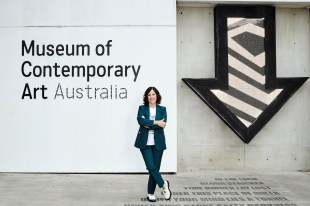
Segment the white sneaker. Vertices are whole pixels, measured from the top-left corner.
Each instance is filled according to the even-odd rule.
[[[150,202],[156,202],[156,198],[154,194],[147,194],[147,200]]]
[[[171,198],[171,192],[170,188],[169,181],[164,181],[164,183],[166,187],[165,186],[166,189],[164,191],[164,196],[166,200],[170,200]]]

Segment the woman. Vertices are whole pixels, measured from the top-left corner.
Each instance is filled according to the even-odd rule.
[[[164,129],[166,125],[167,117],[166,108],[159,105],[161,101],[161,96],[158,90],[154,87],[150,87],[145,91],[143,99],[144,104],[139,107],[137,118],[138,122],[140,126],[135,143],[135,147],[139,148],[141,152],[147,168],[149,172],[148,189],[147,200],[151,202],[156,202],[156,198],[154,195],[156,184],[163,189],[164,195],[166,200],[171,200],[171,192],[169,186],[169,181],[164,181],[159,171],[163,152],[166,148],[165,140]]]

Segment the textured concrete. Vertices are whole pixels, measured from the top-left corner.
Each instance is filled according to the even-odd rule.
[[[158,187],[155,194],[158,199],[155,204],[150,204],[145,200],[146,192],[146,184],[148,176],[144,174],[38,174],[6,173],[0,173],[0,206],[92,206],[115,205],[125,206],[150,205],[161,205],[196,206],[200,205],[219,206],[265,206],[269,205],[278,206],[306,206],[310,205],[310,174],[300,172],[282,173],[259,173],[247,172],[225,171],[226,172],[184,173],[179,173],[175,175],[163,175],[165,179],[170,180],[173,196],[171,201],[164,201],[161,191]]]
[[[194,8],[178,7],[177,12],[177,64],[178,124],[178,171],[187,171],[220,170],[231,169],[238,170],[243,169],[247,170],[290,171],[305,170],[310,169],[310,140],[309,136],[310,130],[310,108],[307,104],[310,100],[310,79],[304,84],[256,136],[247,146],[182,82],[181,78],[214,78],[215,67],[214,58],[214,20],[213,8]],[[294,9],[284,9],[276,8],[276,49],[277,77],[310,77],[310,57],[309,12],[306,8]]]

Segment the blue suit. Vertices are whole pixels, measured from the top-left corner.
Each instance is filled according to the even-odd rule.
[[[154,125],[154,120],[150,120],[149,117],[150,117],[150,113],[149,106],[144,105],[140,105],[138,111],[137,120],[140,126],[136,139],[135,143],[135,147],[139,148],[140,149],[144,149],[146,146],[148,138],[149,130],[154,130],[154,136],[155,146],[157,150],[165,150],[166,148],[164,129],[156,125]],[[166,108],[163,106],[157,105],[156,108],[156,113],[155,120],[162,120],[167,121],[167,117]]]
[[[166,148],[164,129],[154,124],[154,120],[149,120],[150,114],[150,110],[148,105],[141,105],[138,111],[137,120],[140,126],[136,139],[135,143],[135,147],[139,148],[141,152],[147,168],[149,172],[148,189],[148,194],[154,194],[156,186],[156,183],[160,188],[164,185],[164,181],[159,172],[163,152]],[[167,121],[167,117],[166,108],[160,105],[156,105],[156,113],[155,120],[162,120]],[[154,139],[155,145],[147,145],[148,136],[149,134],[149,130],[154,130]]]

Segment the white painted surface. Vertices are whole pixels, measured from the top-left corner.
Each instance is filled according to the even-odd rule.
[[[148,26],[135,26],[139,24],[146,24],[141,13],[132,13],[128,20],[126,15],[120,17],[116,5],[128,5],[123,1],[113,1],[111,7],[105,8],[105,12],[109,14],[110,18],[122,18],[120,24],[129,24],[133,26],[122,26],[118,25],[93,27],[89,26],[75,27],[75,22],[79,25],[84,23],[74,16],[63,19],[55,16],[54,20],[47,21],[45,25],[55,25],[62,22],[69,27],[16,27],[15,20],[10,22],[11,27],[0,27],[0,55],[2,59],[0,74],[1,87],[0,118],[0,172],[147,172],[139,149],[134,147],[134,143],[139,126],[136,119],[139,105],[143,103],[142,96],[147,87],[156,85],[163,97],[162,105],[167,106],[168,122],[165,130],[168,149],[164,153],[161,172],[175,172],[177,168],[176,133],[176,69],[175,24],[170,26],[174,20],[169,18],[165,19],[150,17],[151,22],[147,22]],[[141,65],[140,71],[135,83],[132,72],[128,72],[128,77],[96,77],[87,82],[85,78],[65,77],[51,77],[39,78],[22,76],[21,66],[24,61],[29,61],[35,65],[52,65],[56,62],[62,65],[119,65]],[[91,49],[91,55],[74,57],[62,56],[21,56],[21,40],[29,41],[34,40],[39,44],[89,44]],[[96,87],[100,88],[114,86],[127,88],[128,98],[123,100],[119,99],[88,99],[85,93],[82,99],[70,99],[54,98],[58,82],[62,85],[64,93],[66,86],[70,89],[75,88]],[[43,17],[45,5],[36,0],[24,5],[20,15],[26,15],[26,20],[18,23],[22,25],[43,24],[39,17]],[[32,87],[46,86],[48,99],[44,100],[40,98],[36,100],[20,99],[26,82]],[[161,2],[161,6],[157,1],[149,1],[149,5],[139,2],[130,6],[144,12],[153,6],[154,10],[159,9],[164,5],[169,10],[175,10],[175,4],[171,1]],[[93,50],[97,44],[105,44],[109,40],[113,40],[110,56],[96,56]],[[85,5],[95,7],[97,1],[92,1],[89,5],[85,3],[72,8],[69,4],[62,5],[61,9],[68,9],[74,13]],[[30,20],[26,10],[34,7],[42,10]],[[84,14],[86,19],[101,19],[97,14]],[[16,2],[4,3],[13,7]],[[18,12],[14,9],[6,14]],[[54,1],[52,8],[57,6]],[[115,25],[119,22],[110,21]],[[64,4],[61,0],[58,4]]]
[[[0,26],[5,27],[28,26],[94,26],[125,25],[129,26],[136,25],[142,26],[149,25],[175,25],[175,6],[176,2],[173,0],[136,0],[132,1],[124,0],[92,0],[88,1],[82,0],[55,0],[51,1],[31,0],[12,0],[8,1],[0,1]]]

